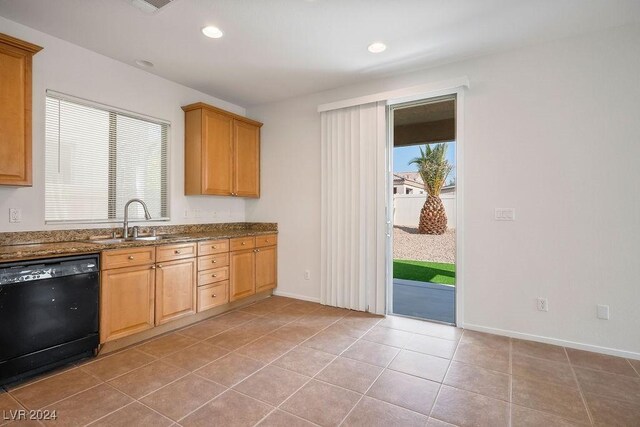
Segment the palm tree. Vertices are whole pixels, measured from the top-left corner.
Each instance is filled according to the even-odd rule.
[[[447,228],[447,218],[443,203],[439,196],[449,174],[453,167],[445,157],[447,150],[447,143],[437,143],[439,144],[426,145],[424,148],[420,147],[420,156],[413,159],[408,163],[416,165],[424,183],[428,196],[421,211],[418,229],[419,233],[424,234],[443,234]]]

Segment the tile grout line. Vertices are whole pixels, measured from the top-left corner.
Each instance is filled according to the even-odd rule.
[[[195,373],[195,371],[186,370],[188,373],[144,395],[137,399],[117,389],[115,389],[119,391],[128,396],[132,398],[137,402],[155,412],[170,420],[175,424],[179,422],[171,419],[160,413],[146,404],[140,400],[170,385],[175,383],[191,374],[196,376],[208,382],[219,385],[225,388],[225,390],[204,403],[204,404],[179,419],[181,420],[192,414],[194,412],[211,402],[213,400],[221,396],[231,389],[231,387],[227,387],[200,375]],[[198,370],[227,356],[236,350],[230,350],[226,348],[209,343],[207,344],[224,349],[227,353],[209,362],[202,366],[197,369]],[[221,334],[242,326],[257,319],[251,319],[234,326],[230,327],[219,333],[212,336],[212,337]],[[170,353],[166,355],[161,358],[157,358],[156,360],[161,360],[182,350],[182,349]],[[196,342],[193,345],[204,342],[206,342],[210,337]],[[235,312],[240,312],[241,308],[237,310],[233,310],[228,313],[225,313],[225,315]],[[163,362],[170,364],[179,368],[184,369],[169,362],[165,361]],[[256,316],[258,318],[265,316]],[[206,319],[202,322],[209,320],[211,319]],[[266,336],[265,334],[260,337]],[[247,345],[251,343],[247,343]],[[154,357],[156,356],[150,355]]]
[[[162,414],[156,410],[141,402],[136,399],[134,399],[127,404],[96,419],[85,425],[85,426],[89,426],[96,423],[101,420],[123,409],[133,405],[137,403],[143,406],[171,422],[176,423],[172,419]],[[115,389],[118,391],[120,390]]]
[[[625,358],[625,359],[629,364],[634,371],[635,371],[637,376],[640,377],[640,371],[637,369],[636,368],[630,360]]]
[[[462,341],[465,331],[463,330],[462,334],[456,344],[456,347],[452,356],[450,360],[442,380],[439,384],[438,390],[434,399],[431,409],[430,409],[428,418],[438,419],[433,417],[433,412],[437,403],[439,397],[441,393],[443,386],[452,364],[459,347],[461,341]]]
[[[282,402],[277,406],[277,408],[289,414],[291,413],[285,410],[280,407],[284,404],[296,394],[303,388],[312,381],[315,380],[318,375],[322,372],[345,352],[354,345],[354,344],[360,340],[360,338],[356,338],[353,343],[348,346],[337,355],[323,368],[315,374],[306,382],[289,396]],[[376,326],[383,319],[379,319],[379,320],[365,331],[362,335],[363,336]],[[313,338],[313,336],[299,344],[301,345],[305,342]],[[348,391],[353,392],[353,389]],[[330,384],[334,387],[336,385]],[[315,381],[321,381],[320,379]],[[308,421],[307,419],[303,418]]]
[[[266,364],[256,371],[247,377],[235,383],[228,387],[226,385],[222,385],[227,388],[221,393],[215,396],[196,408],[192,411],[186,414],[180,418],[176,422],[178,425],[183,420],[210,403],[212,401],[220,397],[225,394],[231,390],[238,392],[232,388],[236,386],[236,385],[240,383],[246,379],[254,375],[258,372],[264,369],[265,367],[271,365],[270,364]],[[229,355],[233,353],[238,355],[242,357],[246,357],[238,353],[235,353],[235,350],[230,350],[227,354],[217,359],[218,360]],[[199,377],[212,382],[214,382],[193,371],[193,374]],[[216,361],[212,361],[197,369],[199,370],[215,362]],[[294,346],[294,347],[282,355],[284,355],[298,346]],[[268,333],[259,337],[258,339],[268,335]],[[246,322],[237,326],[241,326],[244,324],[249,322]],[[244,345],[248,345],[254,341],[252,341]],[[243,345],[237,349],[244,347]],[[229,350],[226,347],[225,350]],[[294,321],[288,323],[296,322]],[[286,324],[282,326],[283,328]],[[261,363],[263,362],[257,361]],[[316,311],[318,310],[313,310]],[[309,314],[311,313],[306,313]],[[233,329],[235,328],[230,328]],[[218,335],[220,334],[215,334]],[[251,359],[254,360],[256,359]]]
[[[279,359],[295,349],[296,348],[301,346],[301,344],[309,340],[340,320],[348,316],[344,316],[337,319],[333,322],[306,339],[301,342],[293,347],[270,363],[266,364],[245,378],[235,383],[230,386],[222,393],[209,400],[202,405],[195,409],[178,420],[178,423],[208,404],[213,400],[221,396],[231,390],[237,393],[243,394],[232,388],[245,380],[253,376],[264,369],[268,366],[272,366],[273,362]],[[306,382],[291,395],[289,397],[298,392],[302,388],[309,382],[314,378],[312,377]],[[285,402],[288,398],[279,405],[275,406],[273,410],[268,413],[263,419],[280,407],[281,404]],[[305,316],[321,309],[322,307],[302,315],[301,317]],[[247,357],[235,352],[233,349],[229,354],[234,353],[240,356]],[[200,369],[212,363],[214,363],[211,362],[198,369]],[[288,323],[292,323],[300,319],[297,319]],[[335,356],[331,363],[339,356]],[[194,375],[202,376],[194,372]],[[268,335],[267,333],[259,338]],[[257,360],[249,357],[248,358],[258,361]],[[237,349],[244,347],[243,345]],[[248,396],[253,399],[255,398]],[[261,419],[259,422],[263,421]],[[246,345],[251,344],[247,343]],[[264,363],[259,361],[257,362]],[[284,327],[285,325],[281,326]]]
[[[386,329],[390,329],[407,333],[409,333],[422,336],[426,336],[452,342],[457,342],[460,340],[445,338],[441,336],[425,333],[419,332],[415,332],[410,330],[395,328],[391,326],[378,325],[381,327]],[[428,320],[423,320],[423,322],[430,323]],[[412,319],[411,320],[419,321],[421,320]],[[454,328],[458,327],[452,326],[450,327]],[[438,323],[434,323],[434,324],[439,325]],[[443,326],[448,326],[446,325],[441,325]],[[460,329],[462,328],[457,328]]]
[[[375,383],[382,375],[399,355],[403,349],[400,349],[389,362],[385,365],[381,371],[374,380],[364,392],[355,404],[338,425],[339,426],[343,425],[343,423],[347,420],[349,416],[364,398],[367,394],[371,388]],[[367,333],[377,325],[377,324],[370,328]],[[355,341],[357,342],[360,341],[361,338]],[[396,406],[398,405],[393,405]],[[428,422],[428,417],[427,420]]]
[[[595,424],[594,420],[581,387],[581,385],[577,377],[573,364],[570,359],[566,348],[562,347],[569,362],[569,366],[571,371],[573,375],[574,381],[576,382],[581,400],[586,410],[590,425],[594,426]]]

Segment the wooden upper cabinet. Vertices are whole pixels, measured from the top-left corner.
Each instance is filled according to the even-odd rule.
[[[234,195],[244,197],[259,197],[260,185],[260,128],[252,124],[237,120],[234,120],[234,142],[233,146],[234,152]]]
[[[27,42],[0,33],[0,185],[25,186],[32,186],[32,140],[32,56],[43,48]]]
[[[232,181],[233,177],[231,164],[233,151],[232,141],[233,129],[233,118],[219,113],[207,110],[202,110],[202,118],[203,122],[202,129],[202,164],[200,165],[202,184],[202,194],[221,195],[231,195],[232,189]]]
[[[246,197],[259,197],[260,189],[260,123],[203,103],[197,103],[182,107],[185,112],[185,195],[216,195]]]

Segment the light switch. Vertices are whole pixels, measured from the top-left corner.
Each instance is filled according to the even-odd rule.
[[[515,219],[515,209],[513,208],[495,208],[494,217],[495,220],[500,221],[514,221]]]
[[[597,305],[597,318],[604,320],[609,320],[609,306],[607,305]]]

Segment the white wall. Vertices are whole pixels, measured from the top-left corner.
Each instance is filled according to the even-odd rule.
[[[203,196],[184,196],[184,114],[180,107],[193,102],[203,101],[239,114],[246,114],[243,108],[166,80],[144,71],[42,33],[0,17],[0,32],[37,44],[45,48],[34,56],[33,67],[33,188],[0,187],[0,232],[64,228],[59,225],[49,226],[44,225],[44,144],[45,90],[51,89],[79,97],[171,121],[170,147],[169,200],[171,223],[244,221],[245,215],[245,203],[243,199]],[[22,209],[22,223],[9,223],[9,207]],[[82,228],[88,225],[69,225],[65,228]],[[185,210],[189,211],[189,218],[185,218]],[[212,211],[218,214],[213,218]]]
[[[421,211],[428,196],[426,194],[394,194],[393,199],[394,212],[393,221],[394,225],[407,226],[417,228],[419,223]],[[455,193],[440,194],[447,218],[447,227],[450,229],[456,229],[456,198]]]
[[[640,26],[634,25],[503,53],[290,100],[249,108],[249,115],[265,122],[262,147],[263,195],[260,200],[247,202],[247,219],[276,220],[280,225],[279,254],[279,292],[313,298],[319,298],[320,226],[320,118],[315,108],[322,103],[468,75],[471,85],[465,97],[465,247],[465,324],[469,327],[523,334],[557,342],[585,344],[594,349],[627,351],[630,356],[640,358],[640,199],[636,195],[640,179],[640,80],[637,75],[640,68]],[[499,222],[492,220],[495,206],[516,208],[516,222]],[[596,320],[597,303],[611,306],[611,321]],[[535,297],[548,297],[550,310],[546,313],[535,311]],[[313,273],[309,282],[302,277],[305,268]]]

